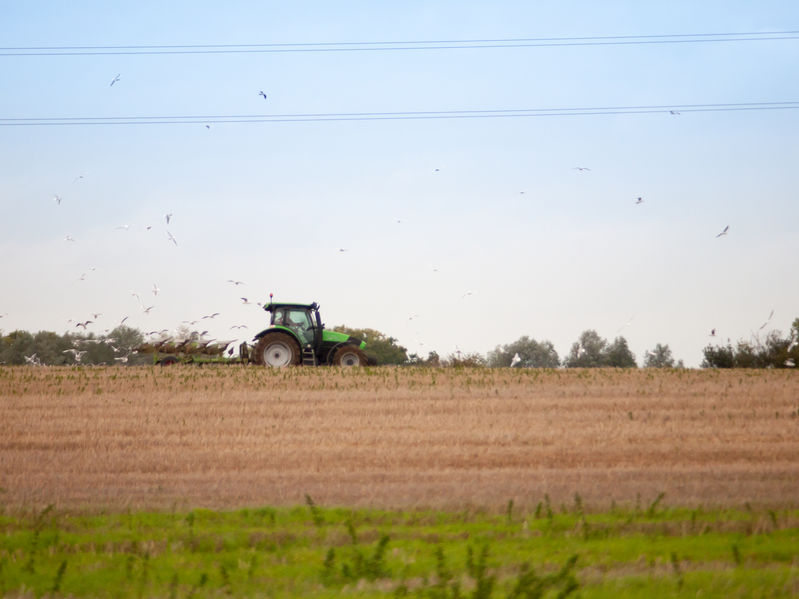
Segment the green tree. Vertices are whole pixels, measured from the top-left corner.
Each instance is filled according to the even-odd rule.
[[[622,368],[636,368],[637,366],[634,355],[629,348],[625,337],[617,337],[612,344],[607,347],[605,353],[607,366]]]
[[[25,357],[35,355],[35,346],[33,336],[31,333],[21,330],[17,330],[5,335],[2,339],[2,350],[0,353],[0,362],[9,365],[20,365],[26,363]]]
[[[585,330],[572,346],[568,356],[564,360],[564,366],[568,368],[580,367],[584,368],[603,367],[618,367],[623,368],[636,367],[635,357],[629,349],[626,339],[618,336],[611,345],[594,330]]]
[[[386,335],[374,329],[368,328],[353,328],[342,326],[333,327],[333,330],[345,333],[360,339],[366,342],[366,353],[371,356],[377,359],[378,364],[383,365],[400,365],[408,363],[409,360],[406,348],[398,344],[397,339]]]
[[[667,343],[664,345],[659,343],[655,345],[654,349],[645,353],[644,363],[644,367],[649,368],[673,368],[675,365],[675,361],[672,355],[672,352]]]
[[[48,331],[40,331],[33,335],[34,350],[42,363],[49,365],[61,365],[74,362],[70,358],[70,354],[64,353],[74,349],[74,342],[72,337],[69,333],[62,335]]]
[[[486,366],[486,358],[477,352],[466,353],[458,351],[449,355],[442,361],[441,365],[446,367],[465,368],[482,367]]]
[[[564,366],[569,368],[578,367],[598,367],[607,366],[606,357],[607,341],[599,336],[595,330],[586,330],[580,336],[577,342],[573,344],[568,355],[564,360]]]
[[[441,367],[441,359],[436,351],[430,351],[427,358],[423,358],[415,353],[410,354],[408,358],[408,364],[414,366]]]
[[[701,364],[701,368],[732,368],[735,364],[735,352],[729,343],[727,346],[716,346],[708,345],[703,350],[703,360]]]
[[[491,367],[509,367],[517,353],[520,360],[515,366],[526,368],[557,368],[561,362],[553,344],[549,341],[539,342],[527,336],[523,336],[516,341],[502,346],[498,346],[487,355],[487,365]]]
[[[779,331],[769,331],[762,340],[758,334],[749,340],[739,340],[734,348],[729,342],[726,346],[717,346],[709,345],[704,348],[703,353],[704,357],[701,366],[705,368],[794,368],[799,362],[799,317],[793,323],[788,337],[783,337]]]

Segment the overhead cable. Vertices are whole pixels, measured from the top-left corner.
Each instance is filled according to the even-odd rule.
[[[787,110],[799,108],[799,101],[767,102],[616,106],[565,108],[491,109],[430,111],[376,112],[260,114],[245,114],[231,115],[209,114],[154,116],[60,117],[34,117],[0,118],[0,126],[148,125],[169,124],[202,124],[292,122],[353,121],[395,120],[433,120],[456,119],[519,118],[567,116],[585,116],[659,114],[677,116],[686,113],[713,112]]]
[[[406,41],[398,40],[359,42],[258,43],[244,44],[86,45],[0,47],[0,56],[50,56],[156,54],[221,54],[244,53],[341,52],[435,50],[575,46],[598,46],[664,44],[741,42],[799,39],[799,30],[763,32],[736,32],[646,35],[565,37],[531,37],[480,39],[451,39]]]

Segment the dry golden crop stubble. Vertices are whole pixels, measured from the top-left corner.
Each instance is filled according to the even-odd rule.
[[[301,504],[306,493],[323,505],[450,508],[476,506],[500,509],[512,499],[517,507],[534,506],[547,494],[555,504],[570,503],[577,492],[588,509],[655,499],[662,492],[670,505],[795,505],[799,483],[799,377],[792,371],[418,369],[376,368],[356,370],[298,368],[274,371],[252,367],[176,367],[43,368],[21,367],[0,369],[0,503],[13,508],[53,503],[69,509],[204,507],[227,508],[271,504]]]

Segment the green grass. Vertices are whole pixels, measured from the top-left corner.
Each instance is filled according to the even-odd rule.
[[[307,497],[305,505],[292,508],[263,508],[223,512],[196,510],[186,513],[120,513],[83,515],[50,508],[27,514],[0,514],[0,596],[43,597],[427,597],[432,598],[629,597],[786,597],[799,595],[799,510],[689,510],[664,507],[660,501],[635,509],[616,509],[602,513],[585,513],[577,496],[574,506],[524,511],[510,504],[502,514],[475,510],[455,512],[327,509]]]

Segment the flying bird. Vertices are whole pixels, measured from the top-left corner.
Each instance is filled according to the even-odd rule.
[[[711,337],[715,337],[716,335],[716,329],[714,328],[712,329],[711,330],[710,335]]]
[[[581,172],[587,172],[591,170],[591,169],[587,167],[583,167],[577,166],[573,168],[573,170],[577,170]]]
[[[215,312],[215,313],[208,315],[202,317],[201,319],[212,319],[221,314],[219,312]]]
[[[160,289],[155,282],[153,285],[152,292],[154,296],[157,296],[160,290]]]
[[[139,293],[134,291],[131,291],[130,294],[137,299],[137,300],[141,305],[142,303],[142,301]]]
[[[122,74],[117,74],[113,79],[110,84],[110,86],[112,86],[117,82],[119,81],[121,77],[119,76]]]
[[[87,350],[80,351],[76,349],[72,348],[74,349],[68,349],[63,351],[62,353],[71,353],[76,363],[81,363],[82,356],[86,353],[87,353]]]
[[[728,224],[720,233],[716,235],[716,238],[718,238],[727,234],[730,228]]]
[[[263,91],[259,91],[259,94],[257,95],[262,96],[266,101],[267,97],[267,94]]]
[[[93,323],[93,321],[91,320],[85,320],[87,321],[75,323],[76,328],[79,327],[86,329],[87,325]]]
[[[65,241],[70,242],[74,242],[75,240],[72,236],[68,235],[65,237]]]
[[[176,240],[172,234],[168,231],[166,232],[169,240],[176,246],[178,245],[177,241]]]
[[[173,213],[168,213],[166,214],[165,215],[165,220],[167,225],[171,224],[170,223],[170,221],[173,215]]]
[[[245,297],[241,297],[242,303],[245,305],[251,305],[251,302]]]
[[[61,203],[62,198],[58,195],[55,195],[53,199],[57,205],[60,205]]]
[[[765,328],[772,318],[774,314],[774,310],[772,310],[770,314],[764,323],[760,326],[759,330],[761,330]]]
[[[150,306],[145,308],[143,307],[142,309],[143,313],[147,314],[151,313],[149,312],[156,306]]]
[[[637,205],[642,204],[644,200],[643,199],[642,197],[638,197],[636,200],[635,204]]]
[[[511,368],[515,367],[518,364],[522,361],[520,356],[517,351],[512,358],[510,365]]]
[[[245,283],[241,281],[231,280],[233,279],[228,279],[227,282],[232,284],[235,286],[239,286],[244,284]]]
[[[669,114],[674,115],[680,115],[680,112],[676,110],[671,110],[670,109]]]

